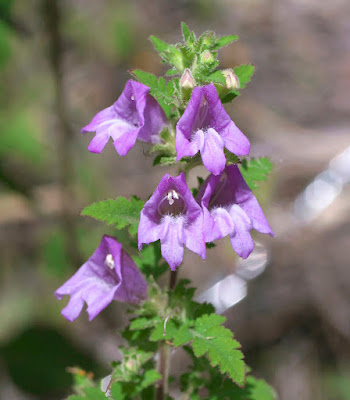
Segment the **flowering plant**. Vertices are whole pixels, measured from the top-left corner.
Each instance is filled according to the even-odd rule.
[[[233,249],[240,257],[247,258],[254,248],[251,230],[274,235],[252,190],[258,180],[265,180],[272,166],[267,158],[246,160],[238,157],[250,154],[250,142],[230,118],[223,105],[235,99],[249,81],[254,71],[253,65],[243,65],[232,69],[220,70],[217,52],[221,48],[237,40],[233,35],[218,37],[212,32],[206,32],[198,38],[182,23],[183,43],[172,45],[152,36],[151,40],[164,62],[171,66],[164,78],[139,70],[132,71],[133,80],[128,81],[121,95],[113,105],[101,111],[82,129],[82,133],[95,132],[88,148],[91,152],[101,153],[111,137],[118,155],[125,157],[137,140],[148,143],[154,166],[178,165],[179,176],[165,174],[146,203],[133,195],[129,200],[121,197],[98,202],[84,208],[81,214],[105,222],[119,230],[128,228],[128,236],[104,236],[95,252],[66,283],[55,292],[57,299],[69,294],[71,300],[61,313],[71,322],[78,317],[86,303],[90,321],[94,318],[114,300],[129,304],[132,317],[121,335],[127,344],[119,348],[124,358],[113,364],[111,374],[99,384],[77,370],[75,378],[75,393],[68,400],[97,399],[172,399],[174,395],[169,389],[172,353],[179,348],[187,352],[193,363],[180,377],[181,399],[220,399],[271,400],[275,398],[273,390],[263,381],[248,375],[249,369],[245,364],[239,343],[234,339],[231,331],[224,327],[225,317],[216,314],[212,304],[193,301],[194,291],[187,280],[177,281],[177,272],[182,263],[185,247],[205,259],[207,250],[218,240],[228,235]],[[198,178],[198,187],[190,189],[186,182],[192,168],[203,164],[209,174],[205,180]],[[161,287],[156,281],[168,270],[170,274],[169,286]],[[127,254],[124,244],[135,253]]]

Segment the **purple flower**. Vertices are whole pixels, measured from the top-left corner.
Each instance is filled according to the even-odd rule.
[[[82,133],[97,131],[95,136],[90,143],[88,148],[90,152],[101,153],[111,136],[113,140],[115,148],[119,155],[125,156],[134,145],[137,139],[144,142],[157,143],[160,141],[159,134],[166,122],[166,116],[157,101],[149,94],[150,88],[133,80],[129,80],[126,84],[124,89],[121,95],[113,105],[97,113],[90,123],[82,128]]]
[[[245,155],[249,153],[250,147],[250,143],[244,134],[239,130],[225,110],[219,98],[214,85],[211,84],[203,87],[197,87],[193,90],[191,98],[183,115],[180,119],[176,127],[176,148],[178,161],[185,156],[194,156],[199,150],[203,161],[206,168],[215,175],[219,174],[225,169],[226,159],[224,152],[224,147],[231,152],[237,155]]]
[[[232,246],[236,253],[243,258],[247,258],[254,249],[254,244],[250,232],[253,228],[262,233],[267,233],[272,236],[274,235],[270,227],[256,198],[244,180],[237,166],[231,165],[226,167],[221,176],[210,175],[203,184],[197,197],[197,200],[202,206],[204,214],[204,224],[207,228],[205,234],[205,238],[207,242],[222,238],[229,234]]]
[[[55,293],[56,297],[61,300],[65,294],[70,296],[70,300],[67,306],[62,310],[62,314],[67,320],[72,321],[78,317],[82,310],[84,305],[84,300],[87,304],[87,310],[90,321],[94,318],[114,300],[130,303],[138,303],[147,297],[147,283],[136,265],[127,253],[122,249],[122,245],[115,240],[115,238],[104,235],[99,246],[94,253],[67,282],[62,285]]]
[[[206,257],[206,249],[203,230],[203,213],[201,208],[196,202],[186,184],[184,173],[176,177],[171,177],[168,173],[163,177],[154,193],[146,203],[141,213],[138,231],[138,237],[139,249],[141,250],[143,244],[148,244],[160,239],[162,255],[169,265],[171,270],[175,270],[182,262],[184,250],[183,245],[204,258]]]

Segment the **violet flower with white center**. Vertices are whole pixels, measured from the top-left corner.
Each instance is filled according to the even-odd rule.
[[[138,240],[139,250],[141,250],[143,244],[148,244],[160,239],[162,255],[169,265],[172,271],[182,263],[184,251],[183,246],[198,254],[204,259],[206,256],[206,248],[203,230],[203,213],[201,208],[195,200],[186,183],[184,173],[181,173],[178,177],[173,177],[167,174],[163,177],[154,193],[151,197],[145,204],[141,213],[138,231]]]
[[[245,259],[250,255],[254,248],[254,244],[250,232],[253,228],[259,232],[274,235],[256,198],[248,186],[236,165],[231,165],[226,167],[222,174],[218,176],[210,175],[203,184],[197,196],[197,200],[202,206],[204,214],[204,226],[208,227],[205,232],[205,238],[207,242],[211,242],[229,235],[232,247],[238,255]]]
[[[125,156],[134,145],[137,139],[144,142],[155,143],[160,142],[160,133],[163,127],[167,122],[166,117],[161,107],[153,97],[149,93],[151,89],[147,86],[132,80],[128,80],[122,93],[116,102],[111,106],[97,113],[90,123],[81,129],[81,133],[92,132],[96,132],[95,136],[90,143],[88,148],[90,152],[101,153],[111,136],[113,140],[115,148],[119,155]]]
[[[115,238],[104,235],[99,246],[91,257],[79,269],[74,275],[55,292],[56,297],[61,300],[65,294],[70,296],[70,300],[67,306],[63,309],[61,313],[67,320],[72,321],[76,319],[80,314],[86,301],[87,305],[87,311],[90,321],[95,317],[114,300],[129,303],[133,303],[137,304],[147,297],[147,282],[134,262],[126,252],[122,249],[122,245],[115,240]]]
[[[176,128],[176,134],[175,145],[177,153],[177,161],[186,156],[194,156],[199,150],[203,161],[206,168],[215,175],[219,175],[224,170],[226,162],[226,158],[224,152],[224,148],[237,155],[245,155],[249,153],[250,149],[250,143],[244,134],[239,130],[225,110],[220,100],[213,83],[202,87],[198,87],[194,88],[191,98],[184,113],[178,122]]]

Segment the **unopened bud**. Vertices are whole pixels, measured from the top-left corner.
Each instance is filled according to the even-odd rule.
[[[240,88],[240,84],[239,79],[232,69],[225,69],[227,70],[223,70],[222,72],[225,78],[225,85],[227,89],[232,90],[238,89]]]
[[[213,54],[208,50],[206,50],[201,53],[200,58],[201,62],[204,63],[208,64],[213,63],[215,59],[214,58]]]
[[[180,79],[180,87],[183,89],[187,90],[191,90],[195,88],[196,83],[194,79],[190,70],[186,68],[181,78]]]

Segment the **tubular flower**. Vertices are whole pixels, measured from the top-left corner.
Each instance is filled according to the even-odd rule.
[[[151,197],[145,204],[141,213],[138,231],[138,238],[139,250],[141,250],[143,244],[148,244],[160,239],[162,255],[169,265],[171,270],[175,270],[181,263],[183,259],[184,245],[192,251],[198,254],[204,259],[206,256],[206,249],[203,230],[203,214],[202,210],[193,197],[186,183],[184,173],[176,177],[171,177],[168,173],[163,177],[154,193]]]
[[[247,258],[254,249],[254,244],[250,232],[253,228],[259,232],[274,235],[270,227],[256,198],[244,180],[237,166],[231,165],[226,167],[221,176],[210,175],[203,184],[197,197],[197,200],[202,206],[204,214],[204,226],[208,227],[205,233],[205,238],[207,242],[211,242],[229,235],[232,246],[236,253],[243,258]]]
[[[62,285],[55,293],[56,297],[61,300],[65,294],[70,296],[70,300],[67,306],[63,309],[61,313],[67,320],[72,321],[76,319],[80,314],[86,301],[87,305],[87,311],[90,321],[94,318],[114,300],[129,303],[138,303],[147,297],[147,283],[136,265],[127,253],[122,249],[122,245],[113,238],[105,235],[102,240],[99,246],[94,253],[67,282]]]
[[[111,136],[113,140],[115,148],[119,155],[125,156],[134,145],[137,139],[144,142],[157,143],[160,141],[159,134],[166,122],[166,117],[162,109],[155,99],[149,94],[150,88],[133,80],[128,80],[122,93],[116,102],[111,106],[97,113],[90,123],[81,129],[81,133],[92,132],[96,132],[95,136],[90,143],[88,148],[90,152],[101,153]]]
[[[225,169],[226,159],[224,152],[224,147],[231,152],[237,155],[245,155],[249,153],[250,147],[250,143],[244,134],[239,130],[225,110],[219,98],[214,85],[211,84],[206,86],[194,88],[191,98],[183,115],[180,119],[176,127],[176,139],[175,144],[178,162],[183,156],[194,156],[199,150],[203,161],[206,168],[215,175],[218,175]]]

